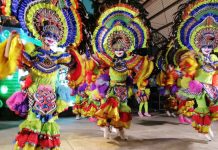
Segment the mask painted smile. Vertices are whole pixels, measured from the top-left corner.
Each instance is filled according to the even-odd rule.
[[[124,55],[124,51],[115,51],[115,55],[118,57],[122,57]]]

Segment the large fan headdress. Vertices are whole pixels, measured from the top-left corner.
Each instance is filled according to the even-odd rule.
[[[36,38],[38,38],[42,35],[47,34],[52,34],[57,40],[59,46],[63,47],[67,46],[72,43],[75,47],[81,42],[82,38],[82,28],[81,21],[78,11],[77,13],[78,2],[75,0],[68,0],[64,1],[60,0],[55,0],[51,1],[45,0],[12,0],[12,12],[18,19],[22,28],[25,32],[29,33]]]
[[[197,1],[191,4],[184,10],[182,18],[185,21],[182,21],[178,29],[177,36],[179,43],[182,47],[182,48],[192,50],[199,51],[201,47],[206,46],[204,45],[211,46],[212,46],[215,51],[218,47],[218,5],[217,0],[197,0]]]
[[[128,55],[130,53],[135,49],[144,48],[147,46],[147,42],[149,34],[149,30],[143,23],[139,18],[139,13],[138,9],[132,7],[126,4],[117,4],[110,8],[105,11],[100,17],[98,21],[98,25],[94,32],[93,37],[93,48],[95,52],[104,53],[113,58],[114,56],[114,43],[118,44],[121,50],[125,51]]]

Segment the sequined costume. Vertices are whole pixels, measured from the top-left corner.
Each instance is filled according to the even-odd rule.
[[[16,138],[16,148],[30,148],[33,146],[39,146],[42,148],[58,148],[60,145],[60,138],[59,127],[55,121],[58,117],[57,115],[66,109],[67,105],[65,101],[60,99],[57,96],[55,86],[57,78],[58,69],[59,69],[61,65],[70,63],[71,57],[68,53],[56,53],[51,50],[49,51],[40,48],[30,53],[23,51],[23,63],[29,67],[29,70],[28,70],[32,80],[32,83],[26,90],[28,97],[28,101],[29,109],[27,118],[20,126],[20,131]],[[6,102],[10,103],[10,99]]]
[[[196,107],[192,118],[193,119],[192,126],[197,129],[199,133],[204,133],[208,140],[211,140],[211,136],[213,139],[213,134],[211,128],[211,121],[215,119],[217,115],[218,109],[216,102],[217,98],[217,85],[213,82],[217,66],[217,56],[211,53],[217,50],[218,43],[217,42],[218,33],[217,26],[217,22],[218,22],[216,13],[218,9],[218,5],[216,1],[206,1],[198,0],[194,2],[187,2],[185,7],[183,9],[183,13],[181,17],[179,25],[177,29],[177,36],[178,42],[183,49],[187,49],[192,51],[196,55],[198,66],[196,70],[192,70],[193,74],[189,77],[190,81],[186,80],[186,87],[188,84],[188,88],[179,90],[179,94],[183,96],[196,100],[197,109]],[[208,108],[207,101],[210,103]],[[192,62],[194,62],[196,60],[192,59]],[[212,107],[214,109],[209,109]]]
[[[58,119],[58,114],[65,110],[67,107],[66,99],[62,99],[58,96],[67,97],[57,92],[62,90],[56,90],[57,75],[61,65],[70,66],[71,58],[70,53],[56,51],[55,46],[65,47],[72,43],[76,47],[81,41],[81,24],[77,9],[76,1],[66,1],[60,5],[54,2],[39,0],[35,1],[29,0],[25,0],[21,1],[13,0],[12,11],[17,18],[23,30],[36,38],[40,39],[42,42],[42,46],[37,48],[32,45],[27,46],[25,45],[19,57],[20,67],[26,69],[29,73],[32,82],[23,89],[26,95],[17,100],[18,96],[13,96],[7,100],[9,108],[19,108],[18,106],[12,107],[15,105],[23,105],[22,101],[28,101],[28,112],[26,120],[21,123],[19,127],[19,131],[16,137],[16,141],[14,149],[18,150],[23,149],[54,149],[52,150],[60,149],[60,134],[59,127],[55,120]],[[14,93],[16,94],[23,94],[22,93]],[[12,110],[16,112],[16,110],[12,109]]]
[[[98,21],[98,25],[95,30],[93,36],[93,49],[99,60],[100,64],[104,63],[109,69],[110,83],[110,87],[107,93],[106,100],[100,107],[100,108],[95,115],[98,120],[97,125],[104,127],[104,137],[108,139],[110,125],[114,127],[119,131],[121,139],[125,139],[124,132],[123,128],[129,128],[131,120],[132,120],[130,107],[127,105],[127,101],[128,97],[132,94],[129,89],[127,82],[128,75],[130,70],[138,72],[135,83],[140,79],[143,80],[149,77],[153,69],[153,62],[148,60],[148,57],[145,57],[137,55],[130,55],[132,51],[140,48],[145,48],[149,34],[149,30],[137,16],[139,15],[139,10],[127,4],[119,3],[110,8],[109,8],[102,13]]]

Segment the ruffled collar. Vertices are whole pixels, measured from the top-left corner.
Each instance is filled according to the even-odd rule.
[[[38,51],[43,53],[44,54],[53,54],[55,52],[51,50],[45,50],[40,48]]]

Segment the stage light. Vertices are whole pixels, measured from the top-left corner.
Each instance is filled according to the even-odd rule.
[[[2,86],[1,87],[1,93],[3,94],[7,94],[8,90],[8,87],[4,85]]]
[[[4,30],[2,33],[3,36],[6,40],[10,35],[10,31],[8,30]]]

